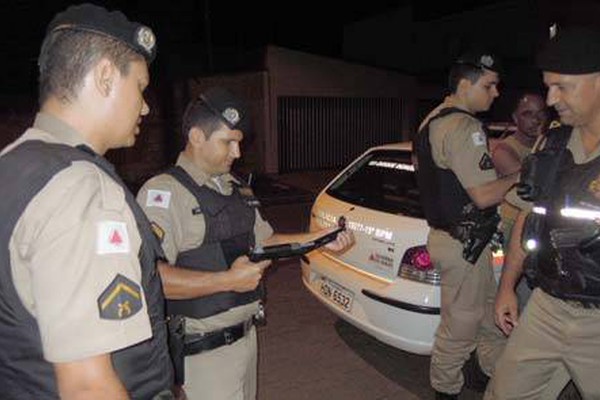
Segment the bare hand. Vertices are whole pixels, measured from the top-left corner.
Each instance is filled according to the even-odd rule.
[[[505,335],[509,336],[512,331],[518,324],[518,302],[516,294],[512,289],[499,289],[496,296],[495,309],[495,324],[501,329]]]
[[[271,260],[266,260],[255,263],[251,262],[246,255],[237,258],[233,263],[227,273],[227,277],[231,286],[231,290],[240,293],[247,292],[255,289],[258,285],[267,267],[271,264]]]
[[[332,251],[337,252],[342,252],[346,250],[354,244],[355,240],[354,236],[352,232],[348,230],[344,230],[337,234],[336,240],[333,241],[325,245],[326,248]]]

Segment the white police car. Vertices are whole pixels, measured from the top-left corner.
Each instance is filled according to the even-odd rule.
[[[334,254],[324,249],[311,252],[302,264],[303,283],[312,294],[339,317],[387,344],[412,353],[423,354],[430,353],[440,316],[440,275],[431,263],[425,246],[429,229],[423,215],[412,159],[411,143],[399,143],[371,148],[353,162],[328,184],[316,199],[311,212],[311,231],[335,225],[340,216],[346,217],[346,226],[355,234],[356,244],[343,254]]]

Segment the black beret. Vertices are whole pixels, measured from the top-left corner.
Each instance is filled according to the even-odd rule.
[[[236,129],[245,132],[249,127],[249,119],[247,115],[247,110],[245,105],[241,100],[225,89],[221,87],[213,87],[204,91],[199,95],[199,99],[217,116],[227,125],[229,129]]]
[[[487,69],[496,72],[501,73],[501,67],[499,61],[495,56],[490,53],[484,52],[470,52],[462,55],[455,61],[455,64],[463,64],[472,66],[478,68]]]
[[[537,66],[543,71],[572,75],[584,74],[596,72],[600,72],[600,30],[594,27],[587,27],[583,26],[563,28],[559,28],[554,25],[551,29],[551,33],[550,38],[546,41],[537,55]]]
[[[57,14],[49,24],[47,30],[47,34],[58,30],[65,29],[77,30],[90,32],[108,36],[118,40],[129,46],[144,57],[149,64],[154,58],[156,54],[156,39],[154,34],[150,28],[139,23],[128,20],[126,16],[120,11],[109,11],[104,8],[86,3],[79,5],[69,7],[64,11]]]

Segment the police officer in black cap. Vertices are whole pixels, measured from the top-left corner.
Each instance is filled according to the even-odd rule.
[[[0,155],[0,183],[4,195],[0,207],[1,228],[0,289],[0,387],[2,399],[170,399],[173,376],[167,347],[161,284],[154,264],[163,254],[147,220],[131,194],[102,155],[110,149],[133,146],[141,120],[150,111],[142,95],[149,82],[148,66],[156,54],[155,36],[150,28],[127,19],[122,13],[87,4],[71,7],[56,15],[49,25],[39,56],[39,112],[32,127]]]
[[[538,55],[537,62],[548,90],[547,104],[555,108],[564,126],[549,131],[539,151],[528,157],[516,192],[526,201],[522,201],[523,209],[515,224],[515,233],[520,232],[511,243],[496,302],[496,321],[510,337],[504,353],[497,364],[496,372],[486,394],[487,399],[556,398],[563,385],[571,378],[585,399],[600,398],[600,229],[600,104],[600,31],[595,27],[570,27],[562,29],[553,25],[550,38]],[[519,320],[514,288],[524,266],[527,276],[537,285],[523,314]]]
[[[167,310],[175,321],[182,317],[184,326],[174,329],[174,337],[181,329],[185,332],[183,358],[176,365],[185,364],[185,377],[178,374],[190,399],[224,400],[234,399],[251,400],[256,399],[257,356],[256,321],[262,319],[260,280],[270,261],[252,263],[247,256],[252,246],[285,241],[306,242],[305,234],[289,235],[273,234],[273,228],[260,216],[256,201],[246,187],[230,173],[233,162],[241,156],[240,144],[248,130],[248,113],[244,104],[226,89],[215,87],[203,91],[198,98],[190,102],[184,114],[182,129],[186,144],[178,159],[175,167],[145,183],[138,195],[138,201],[148,216],[170,263],[178,266],[164,265],[160,269],[168,302]],[[353,237],[349,232],[341,232],[335,241],[327,245],[331,250],[341,251],[352,245]]]
[[[452,67],[449,76],[450,95],[424,119],[414,141],[418,165],[418,181],[425,213],[430,230],[427,246],[432,261],[441,273],[441,321],[437,330],[431,358],[430,379],[438,399],[454,399],[460,392],[464,382],[462,367],[472,351],[477,348],[480,367],[489,377],[505,342],[504,336],[494,324],[493,305],[496,289],[489,244],[496,231],[499,218],[495,209],[516,179],[516,173],[498,180],[487,147],[486,135],[481,122],[474,114],[488,110],[499,93],[497,86],[499,82],[498,63],[493,55],[482,52],[468,54],[458,59]]]

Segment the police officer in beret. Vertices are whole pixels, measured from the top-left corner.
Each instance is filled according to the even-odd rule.
[[[171,399],[172,371],[167,347],[161,286],[155,263],[162,251],[142,211],[103,154],[110,149],[133,146],[142,120],[149,111],[143,93],[149,82],[148,66],[156,54],[155,36],[150,28],[127,19],[122,13],[87,4],[70,7],[55,16],[48,26],[39,57],[39,111],[32,126],[0,155],[0,184],[2,188],[0,242],[2,247],[0,265],[0,395],[4,399]]]
[[[498,218],[495,208],[516,179],[516,173],[498,180],[487,147],[486,136],[480,120],[476,117],[476,113],[488,110],[499,93],[497,86],[499,82],[498,63],[495,57],[487,53],[470,53],[459,58],[451,68],[449,75],[449,87],[451,94],[425,118],[414,141],[418,167],[417,176],[426,218],[430,229],[427,246],[432,261],[441,273],[441,321],[436,333],[431,359],[430,380],[438,399],[455,399],[461,390],[464,382],[462,367],[472,351],[477,348],[481,369],[489,376],[505,341],[504,334],[494,325],[493,308],[496,285],[492,269],[489,243],[496,231]]]
[[[159,267],[168,301],[167,309],[170,316],[184,316],[185,346],[185,391],[190,399],[215,400],[237,399],[252,400],[256,398],[257,358],[257,343],[255,322],[261,319],[261,287],[259,283],[270,261],[252,263],[247,256],[250,248],[257,245],[274,244],[284,241],[307,241],[306,234],[275,234],[269,223],[261,217],[251,191],[230,173],[232,163],[241,156],[240,145],[248,128],[249,117],[247,107],[227,89],[214,87],[204,91],[188,105],[183,117],[182,130],[186,144],[174,167],[146,182],[138,194],[138,201],[147,214],[171,264]],[[353,243],[353,235],[343,231],[326,247],[335,251],[343,251]]]
[[[517,194],[522,197],[522,211],[517,218],[507,260],[502,275],[496,303],[496,321],[510,337],[486,394],[487,399],[556,398],[564,385],[571,377],[584,398],[600,398],[600,284],[599,213],[600,199],[600,31],[595,27],[553,27],[550,37],[538,54],[537,62],[548,90],[546,103],[556,109],[563,126],[549,130],[540,149],[529,157],[517,188]],[[514,287],[523,270],[537,286],[519,320]]]

